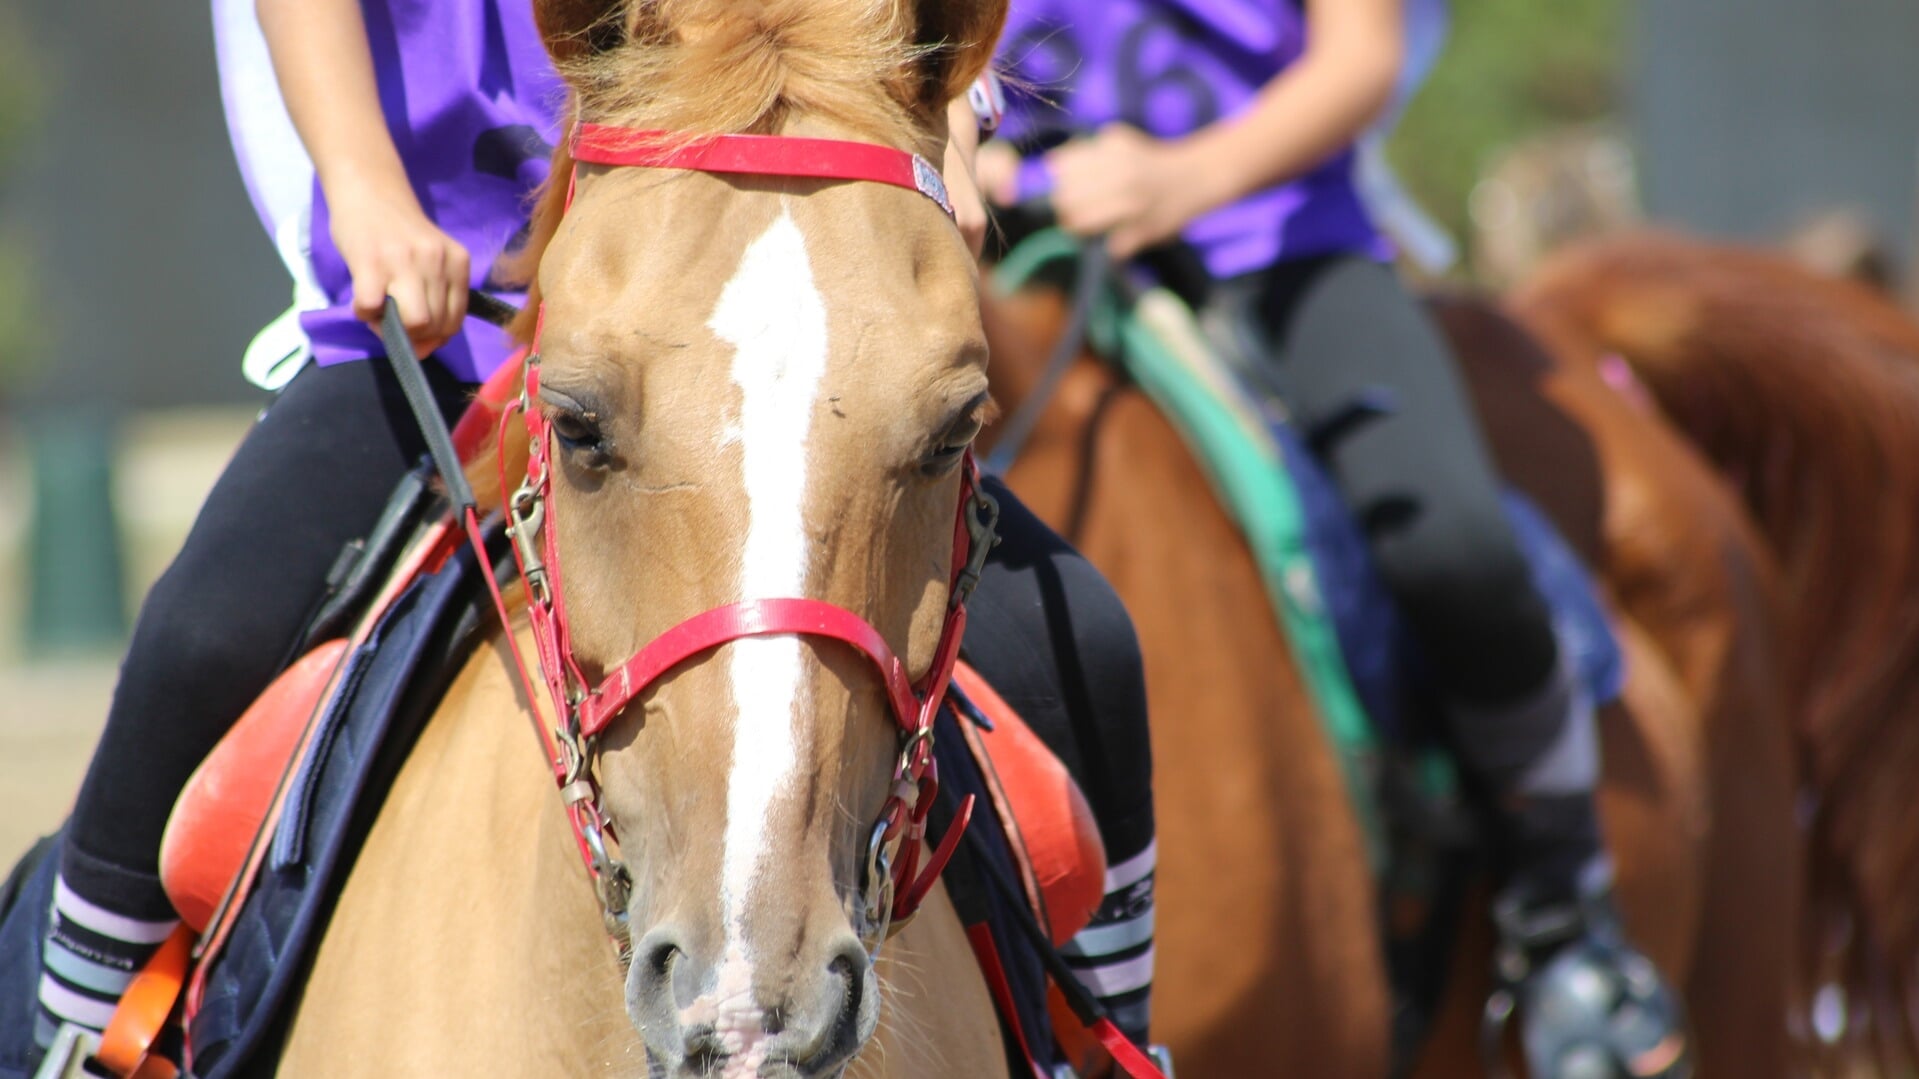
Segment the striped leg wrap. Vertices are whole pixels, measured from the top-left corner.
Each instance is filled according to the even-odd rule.
[[[1105,885],[1105,896],[1094,918],[1062,951],[1081,983],[1105,1005],[1115,1024],[1139,1045],[1147,1044],[1154,959],[1154,894],[1157,841],[1108,869]]]
[[[117,913],[76,893],[63,874],[56,882],[54,903],[42,958],[42,973],[38,989],[39,1010],[35,1022],[35,1041],[43,1050],[51,1045],[59,1025],[69,1022],[98,1033],[105,1028],[128,984],[177,924],[177,919],[146,920]]]

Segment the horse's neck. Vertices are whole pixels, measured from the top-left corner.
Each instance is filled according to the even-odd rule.
[[[398,777],[346,886],[321,950],[283,1062],[289,1074],[597,1074],[643,1069],[640,1045],[625,1015],[621,971],[601,928],[595,898],[576,857],[554,789],[517,699],[501,641],[472,658],[433,717]]]

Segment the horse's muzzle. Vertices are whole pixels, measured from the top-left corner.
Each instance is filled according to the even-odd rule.
[[[824,950],[824,962],[781,956],[768,963],[730,970],[696,959],[673,927],[658,927],[644,935],[636,951],[627,989],[629,1011],[644,1040],[654,1075],[672,1079],[713,1076],[722,1079],[827,1079],[838,1074],[866,1042],[878,1024],[877,981],[867,952],[849,931]],[[797,951],[819,955],[822,950],[803,946]]]

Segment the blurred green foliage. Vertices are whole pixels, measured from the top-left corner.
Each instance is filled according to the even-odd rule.
[[[1453,28],[1443,56],[1403,118],[1387,149],[1394,167],[1421,204],[1463,242],[1470,242],[1468,198],[1481,172],[1501,149],[1529,136],[1563,126],[1611,116],[1619,105],[1628,0],[1451,0]]]

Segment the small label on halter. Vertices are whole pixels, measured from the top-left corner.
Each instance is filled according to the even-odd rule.
[[[956,215],[945,184],[938,170],[923,157],[916,154],[912,158],[915,186],[922,193],[937,203],[950,217]]]

